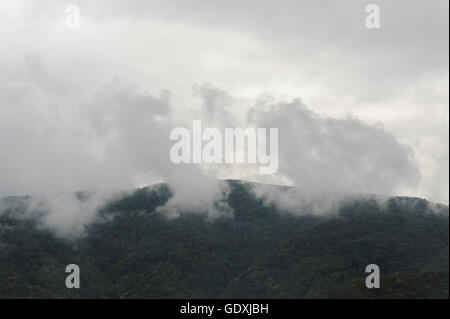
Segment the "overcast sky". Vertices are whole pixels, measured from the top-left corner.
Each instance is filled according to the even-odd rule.
[[[201,0],[130,1],[116,0],[43,1],[1,0],[0,9],[0,195],[133,187],[171,180],[179,186],[196,180],[198,194],[212,191],[210,179],[232,177],[320,189],[329,188],[397,195],[411,195],[448,203],[449,183],[448,0],[333,1]],[[240,166],[179,168],[169,162],[170,130],[178,125],[191,126],[193,119],[201,119],[215,127],[244,126],[279,127],[280,169],[274,176],[260,176],[253,167]],[[365,6],[370,3],[379,4],[381,29],[367,29]],[[68,28],[66,8],[72,2],[80,9],[80,28]],[[197,182],[198,173],[205,178],[206,183]]]

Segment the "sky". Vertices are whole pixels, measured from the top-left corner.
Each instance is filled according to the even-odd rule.
[[[95,190],[127,189],[168,180],[181,195],[175,202],[220,194],[215,182],[216,178],[239,178],[254,181],[303,187],[308,189],[368,192],[380,194],[416,196],[449,204],[448,0],[355,1],[351,0],[307,1],[230,0],[226,1],[174,0],[159,1],[87,0],[72,1],[48,0],[1,0],[0,5],[0,196]],[[190,127],[196,118],[213,127],[279,127],[279,168],[277,174],[262,176],[253,165],[175,165],[170,162],[170,130],[179,126]],[[380,28],[366,28],[366,6],[372,3],[380,7]],[[79,12],[79,26],[71,24],[75,7]]]

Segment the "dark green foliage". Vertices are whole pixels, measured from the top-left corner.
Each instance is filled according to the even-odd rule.
[[[231,191],[227,202],[234,211],[234,218],[227,215],[211,220],[200,214],[183,214],[177,218],[169,219],[155,209],[170,199],[171,191],[166,185],[140,189],[130,195],[110,203],[99,213],[108,220],[89,225],[84,236],[76,239],[60,239],[40,226],[39,221],[19,218],[24,198],[9,198],[11,208],[0,216],[0,298],[268,298],[448,298],[448,206],[435,206],[432,212],[429,202],[413,198],[392,198],[384,206],[369,198],[342,203],[339,214],[326,217],[308,215],[298,216],[281,212],[274,206],[267,206],[250,191],[251,185],[229,180]],[[381,289],[368,290],[365,286],[365,265],[376,263],[381,267]],[[72,263],[79,264],[81,271],[81,288],[68,290],[65,286],[65,266]]]
[[[401,274],[397,273],[383,277],[383,282],[379,289],[365,289],[364,280],[357,280],[344,287],[330,289],[322,298],[341,299],[357,298],[360,299],[390,298],[403,299],[423,299],[427,298],[440,299],[448,298],[449,280],[449,273],[446,269],[439,271],[420,272],[416,274]]]

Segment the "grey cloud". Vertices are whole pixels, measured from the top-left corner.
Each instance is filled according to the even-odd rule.
[[[280,127],[280,172],[269,181],[287,181],[315,189],[331,188],[386,193],[408,193],[425,174],[428,178],[414,194],[448,202],[448,158],[448,89],[440,86],[448,83],[448,2],[443,0],[419,1],[377,1],[381,8],[382,30],[369,30],[364,27],[365,3],[358,1],[194,1],[174,0],[164,1],[78,0],[82,16],[82,28],[77,31],[64,29],[64,2],[54,0],[3,2],[0,6],[0,39],[4,46],[0,52],[0,195],[71,192],[76,190],[125,189],[154,182],[169,181],[177,192],[169,206],[175,216],[183,205],[195,210],[200,206],[207,207],[225,191],[211,177],[228,177],[230,172],[255,180],[267,181],[247,167],[218,167],[205,173],[204,167],[174,167],[169,160],[169,132],[175,126],[190,126],[193,119],[199,118],[218,127],[251,125]],[[274,93],[285,85],[300,93],[311,85],[327,106],[308,102],[309,109],[299,101],[278,103],[257,102],[249,124],[237,115],[248,107],[230,87],[249,94],[251,101],[267,83],[280,86],[266,89]],[[181,119],[177,115],[177,106],[185,111],[191,104],[179,90],[189,90],[198,82],[219,84],[194,87],[194,95],[201,104],[199,112]],[[352,111],[391,126],[387,129],[350,117],[337,119],[326,112],[349,111],[345,105],[347,96],[354,103]],[[398,140],[413,144],[417,138],[416,155],[421,158],[420,176],[410,149]],[[403,112],[396,110],[398,100],[415,102]],[[159,96],[145,89],[159,90],[167,84],[168,89]],[[114,79],[98,87],[115,73],[128,80]],[[170,104],[178,98],[183,105]],[[323,109],[320,115],[311,110]],[[17,60],[26,53],[26,60]]]
[[[167,181],[175,195],[163,206],[157,209],[171,218],[180,216],[183,213],[188,213],[192,212],[202,214],[211,219],[226,216],[232,216],[232,210],[224,200],[229,193],[229,189],[226,183],[218,181],[215,176],[202,175],[199,170],[192,166],[177,168]]]
[[[202,166],[174,166],[169,159],[169,132],[176,125],[167,99],[157,98],[138,88],[115,79],[104,85],[90,98],[74,94],[78,89],[68,86],[65,94],[53,94],[51,76],[47,74],[39,61],[33,58],[36,68],[31,70],[34,75],[19,82],[0,84],[1,114],[0,142],[3,146],[0,173],[3,182],[0,191],[4,193],[40,195],[30,211],[48,210],[43,220],[46,226],[63,235],[79,235],[87,224],[96,220],[98,208],[108,197],[94,197],[80,204],[70,192],[77,190],[114,190],[131,188],[140,183],[150,184],[157,181],[167,181],[175,194],[161,210],[169,216],[179,216],[182,210],[206,213],[211,218],[231,214],[227,206],[217,207],[229,190],[213,175],[205,174]],[[315,114],[298,100],[288,103],[271,104],[260,98],[251,110],[248,123],[262,127],[279,127],[280,170],[279,176],[318,193],[324,190],[355,190],[367,192],[394,192],[404,183],[410,184],[416,181],[417,173],[409,150],[381,127],[371,126],[353,118],[335,119]],[[241,103],[219,88],[208,85],[196,87],[196,91],[202,101],[200,115],[212,124],[220,127],[238,125],[239,121],[228,110],[230,104]],[[325,212],[329,207],[316,207],[316,211]],[[47,194],[61,192],[65,195],[51,196]],[[293,201],[286,200],[284,206]]]
[[[226,91],[208,84],[194,85],[194,94],[201,99],[202,103],[199,116],[208,124],[212,124],[221,128],[226,127],[232,127],[237,125],[237,118],[230,113],[234,99]]]
[[[411,146],[402,143],[381,124],[368,124],[349,115],[342,118],[336,118],[316,113],[309,108],[299,99],[288,102],[274,103],[270,95],[262,95],[248,111],[248,122],[244,124],[252,127],[279,128],[279,170],[276,178],[272,178],[270,182],[281,181],[287,179],[297,186],[313,192],[331,191],[336,192],[348,191],[392,195],[417,186],[421,178],[415,155]],[[238,108],[246,108],[244,103],[233,98],[225,91],[210,85],[196,87],[203,97],[202,114],[214,127],[236,127],[240,125],[238,118],[227,112],[231,104],[236,104]],[[268,181],[266,177],[260,176],[245,165],[241,170],[253,173],[251,180]],[[222,171],[228,171],[225,166]]]
[[[411,186],[419,181],[419,173],[414,160],[411,148],[402,144],[391,134],[385,131],[381,125],[371,126],[357,119],[349,117],[341,119],[332,118],[316,114],[308,109],[299,99],[288,103],[270,104],[266,105],[260,101],[250,112],[250,120],[256,123],[261,127],[274,127],[279,129],[279,172],[294,181],[295,185],[320,190],[348,190],[388,194],[393,193],[405,186]]]
[[[88,101],[65,96],[56,101],[53,95],[31,81],[18,83],[9,83],[1,86],[2,108],[1,141],[3,146],[1,174],[3,180],[1,193],[21,193],[25,190],[33,192],[46,185],[48,191],[57,191],[101,188],[106,185],[125,188],[134,186],[138,177],[151,176],[153,180],[169,179],[174,170],[168,156],[171,145],[168,138],[170,130],[175,126],[171,116],[171,107],[164,101],[139,90],[135,87],[115,81],[104,86]],[[265,105],[262,101],[253,109],[252,120],[261,127],[279,127],[280,172],[300,185],[316,188],[354,189],[372,192],[393,192],[403,185],[416,183],[418,174],[408,147],[400,143],[380,126],[370,126],[354,118],[335,119],[316,115],[298,100],[276,105]],[[206,86],[197,88],[205,101],[203,107],[207,118],[220,127],[239,123],[231,114],[224,111],[232,99],[226,92]],[[34,184],[38,189],[32,190]]]
[[[85,8],[87,15],[97,18],[99,21],[120,18],[143,20],[148,19],[223,29],[253,35],[263,42],[268,51],[282,57],[282,62],[293,64],[299,72],[307,73],[310,80],[325,83],[338,94],[352,95],[364,101],[378,101],[402,94],[411,84],[411,80],[417,81],[431,73],[439,77],[448,67],[448,2],[443,0],[420,1],[396,1],[380,0],[375,3],[381,7],[381,20],[382,28],[378,30],[370,30],[365,27],[365,3],[357,0],[321,1],[268,0],[262,1],[205,1],[201,0],[189,1],[180,0],[160,1],[133,1],[114,0],[96,3],[89,1],[79,1],[80,6]]]
[[[56,235],[63,237],[75,237],[84,234],[86,226],[94,222],[98,222],[102,221],[97,213],[104,206],[105,202],[114,199],[117,195],[102,193],[97,193],[86,195],[82,200],[76,193],[62,193],[53,195],[47,195],[43,197],[32,197],[26,210],[25,213],[30,218],[38,218],[41,226],[55,232]]]
[[[214,201],[222,196],[222,188],[216,180],[205,175],[199,167],[176,167],[170,162],[169,153],[170,145],[169,134],[174,125],[170,106],[165,99],[157,98],[133,86],[114,79],[97,90],[94,95],[87,98],[81,94],[77,96],[78,89],[64,86],[64,80],[56,81],[45,70],[37,56],[26,58],[31,73],[20,81],[0,83],[0,156],[1,195],[33,195],[36,199],[28,211],[49,211],[43,215],[43,223],[61,235],[80,234],[86,224],[95,220],[98,208],[110,197],[93,196],[82,202],[75,199],[74,191],[94,191],[98,194],[132,188],[143,184],[148,185],[162,180],[167,182],[175,194],[164,209],[174,216],[183,207],[194,211],[201,207],[208,207],[202,211],[214,212]],[[67,91],[55,93],[55,85],[67,87]]]
[[[275,205],[281,212],[285,212],[297,215],[305,215],[328,216],[337,214],[341,205],[347,201],[370,197],[366,194],[334,192],[328,192],[296,187],[280,187],[271,185],[259,184],[253,184],[252,189],[253,193],[259,198],[263,199],[264,205]]]

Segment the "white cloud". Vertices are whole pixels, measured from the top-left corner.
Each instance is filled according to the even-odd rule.
[[[443,0],[423,1],[380,1],[382,29],[370,31],[364,27],[365,5],[359,1],[147,1],[76,1],[81,10],[82,26],[78,31],[65,28],[65,1],[6,1],[0,5],[0,151],[0,194],[23,194],[41,191],[55,192],[108,187],[123,188],[168,179],[174,170],[167,164],[169,144],[161,143],[174,125],[189,123],[200,114],[207,120],[214,121],[228,116],[227,123],[245,124],[244,113],[264,91],[284,102],[300,97],[319,118],[310,118],[309,127],[296,128],[288,121],[306,119],[297,112],[290,116],[281,113],[274,113],[274,117],[291,125],[291,136],[312,136],[324,145],[312,147],[313,141],[306,138],[299,147],[319,153],[333,153],[322,164],[306,161],[306,155],[299,158],[310,164],[312,173],[296,169],[294,159],[299,153],[284,151],[288,164],[276,181],[306,182],[313,186],[332,185],[337,187],[353,185],[375,191],[398,192],[426,197],[433,200],[448,202],[448,165],[448,2]],[[328,148],[317,125],[326,127],[333,132],[341,130],[363,134],[356,150],[341,144],[350,139],[343,134],[335,134],[328,139],[335,148]],[[208,172],[223,177],[232,175],[256,179],[250,168],[228,167],[216,170],[208,168]],[[208,88],[197,86],[197,95],[192,95],[192,86],[209,82],[222,89],[220,100],[207,100]],[[364,151],[371,158],[369,171],[351,161],[362,161]],[[397,141],[411,145],[416,163],[411,162],[409,153]],[[170,101],[158,94],[165,89],[170,90]],[[210,108],[209,118],[199,110],[205,105]],[[271,116],[260,113],[261,121],[268,122]],[[373,123],[382,123],[386,129],[374,128]],[[346,113],[363,120],[345,119]],[[413,167],[419,165],[420,181]],[[122,81],[109,81],[116,74]],[[327,174],[317,177],[318,172],[325,170]],[[349,162],[357,172],[351,172]]]

